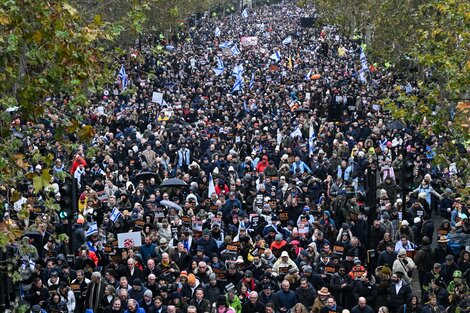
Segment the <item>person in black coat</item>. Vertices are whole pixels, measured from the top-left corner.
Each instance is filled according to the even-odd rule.
[[[397,312],[398,308],[409,301],[412,296],[412,290],[410,285],[406,284],[402,278],[405,274],[401,272],[396,272],[391,276],[392,283],[389,288],[388,297],[388,305],[389,309],[393,312]]]
[[[132,282],[137,278],[143,280],[143,274],[142,270],[141,270],[135,266],[136,261],[134,259],[130,258],[127,261],[127,265],[126,267],[122,267],[119,269],[120,275],[120,276],[124,276],[129,280],[127,281]]]
[[[340,303],[346,308],[350,308],[351,299],[353,287],[354,285],[353,281],[346,271],[346,266],[343,264],[339,266],[338,272],[331,276],[330,285],[330,289],[337,300]]]
[[[375,312],[373,308],[367,304],[366,298],[362,297],[361,296],[358,300],[358,304],[351,309],[351,313],[373,313]]]
[[[272,284],[267,283],[263,285],[263,289],[259,294],[259,301],[260,301],[265,305],[270,302],[274,305],[275,312],[279,312],[280,307],[279,300],[277,293],[273,292],[273,288]]]
[[[31,307],[35,305],[40,305],[41,307],[45,307],[50,296],[48,289],[44,286],[42,281],[41,278],[37,277],[34,281],[31,287],[26,294],[25,293],[24,299],[29,302]]]
[[[249,295],[249,301],[247,301],[243,304],[241,313],[264,313],[265,311],[265,306],[258,298],[258,294],[256,291],[252,291]]]
[[[112,302],[112,304],[104,309],[103,313],[123,313],[126,308],[122,306],[121,301],[119,298],[115,297]]]
[[[295,291],[295,293],[297,297],[297,302],[302,304],[309,310],[313,304],[314,301],[316,297],[316,291],[313,287],[308,281],[307,277],[302,277],[300,280],[300,285]]]
[[[330,296],[327,300],[326,304],[320,311],[320,313],[341,313],[343,310],[343,308],[338,305],[337,304],[335,298]]]
[[[394,262],[397,258],[397,252],[394,251],[395,245],[393,242],[388,242],[386,245],[386,250],[380,253],[378,258],[377,265],[380,266],[386,265],[388,268],[392,268]]]
[[[378,288],[375,282],[375,278],[368,273],[364,273],[361,277],[359,281],[355,284],[353,291],[353,298],[357,301],[359,301],[361,297],[364,297],[367,302],[371,307],[375,308],[375,304],[378,293]]]

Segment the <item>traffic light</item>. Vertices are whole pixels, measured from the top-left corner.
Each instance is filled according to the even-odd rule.
[[[410,192],[413,188],[414,175],[413,174],[415,166],[413,160],[410,159],[406,159],[402,167],[401,173],[401,177],[400,179],[403,191],[405,194]]]

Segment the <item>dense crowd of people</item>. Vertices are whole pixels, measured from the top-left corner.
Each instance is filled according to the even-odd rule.
[[[314,9],[285,2],[222,18],[204,17],[171,39],[160,38],[154,45],[135,50],[126,67],[128,88],[135,88],[135,94],[107,92],[105,96],[93,97],[85,123],[95,129],[92,145],[81,145],[73,155],[66,155],[60,141],[54,140],[54,117],[38,127],[34,136],[23,138],[25,152],[55,155],[50,189],[36,193],[30,185],[12,210],[28,206],[30,219],[10,221],[29,230],[18,244],[20,284],[11,290],[30,306],[32,312],[155,313],[408,313],[469,312],[470,248],[452,240],[454,235],[470,235],[469,200],[458,193],[466,185],[452,159],[447,167],[436,167],[432,161],[447,135],[425,132],[427,121],[414,125],[392,120],[379,104],[381,99],[398,97],[401,92],[420,93],[414,83],[402,80],[393,71],[370,65],[366,70],[360,57],[364,47],[360,38],[346,39],[332,27],[301,27],[299,19],[315,15]],[[72,212],[63,190],[63,171],[78,180],[79,196],[78,212]],[[138,232],[141,239],[121,245],[118,238],[123,234]],[[45,207],[43,201],[51,192],[61,211]],[[257,36],[257,45],[243,47],[239,36]],[[153,92],[162,93],[162,101],[152,102]],[[41,171],[45,164],[33,164],[34,171]],[[441,216],[442,223],[435,225],[432,216]],[[233,88],[241,74],[242,87]],[[58,106],[69,99],[54,99]]]

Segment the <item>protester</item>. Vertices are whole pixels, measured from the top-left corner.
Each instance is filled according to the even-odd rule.
[[[416,263],[424,295],[451,286],[452,303],[445,303],[444,297],[432,298],[423,310],[427,311],[465,304],[464,281],[469,262],[465,247],[450,241],[454,234],[468,235],[469,200],[458,193],[460,170],[450,158],[447,166],[435,166],[429,157],[437,146],[447,144],[446,138],[426,131],[422,122],[396,125],[389,112],[379,105],[384,98],[398,99],[404,87],[417,97],[420,89],[390,69],[367,64],[366,47],[361,38],[347,39],[333,26],[301,27],[300,18],[318,14],[309,4],[302,9],[289,0],[218,18],[201,16],[166,39],[162,34],[151,43],[143,42],[124,63],[125,73],[101,95],[90,96],[89,107],[78,110],[86,117],[82,124],[93,128],[91,144],[76,143],[77,150],[69,155],[55,138],[57,116],[35,128],[35,136],[22,139],[26,154],[31,156],[31,172],[48,166],[35,162],[34,153],[51,153],[53,182],[59,189],[34,193],[34,187],[21,190],[22,204],[31,212],[29,221],[9,220],[29,227],[17,247],[21,277],[21,299],[35,309],[52,307],[70,311],[161,313],[295,313],[370,312],[372,308],[384,313],[421,310],[412,278]],[[431,247],[434,229],[430,219],[433,209],[449,220],[439,228],[438,248]],[[71,211],[72,181],[63,179],[62,171],[79,180],[78,211]],[[46,209],[48,196],[61,208],[59,214]],[[51,98],[58,107],[70,98]]]

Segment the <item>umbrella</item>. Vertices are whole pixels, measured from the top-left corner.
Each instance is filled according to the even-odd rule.
[[[172,179],[167,179],[163,181],[160,185],[160,187],[184,187],[188,186],[183,180],[175,178],[170,178]]]
[[[167,206],[165,207],[173,208],[179,211],[183,210],[182,209],[182,207],[175,203],[171,201],[167,200],[162,200],[161,202],[160,200],[160,205]]]
[[[157,174],[153,172],[140,172],[142,173],[138,173],[134,178],[134,182],[142,180],[145,181],[153,177],[154,178],[158,177],[157,176]]]
[[[310,110],[305,108],[298,108],[300,109],[295,109],[294,112],[299,113],[306,113],[310,112]]]
[[[389,130],[400,129],[406,128],[406,124],[403,122],[399,120],[394,120],[385,127]]]

